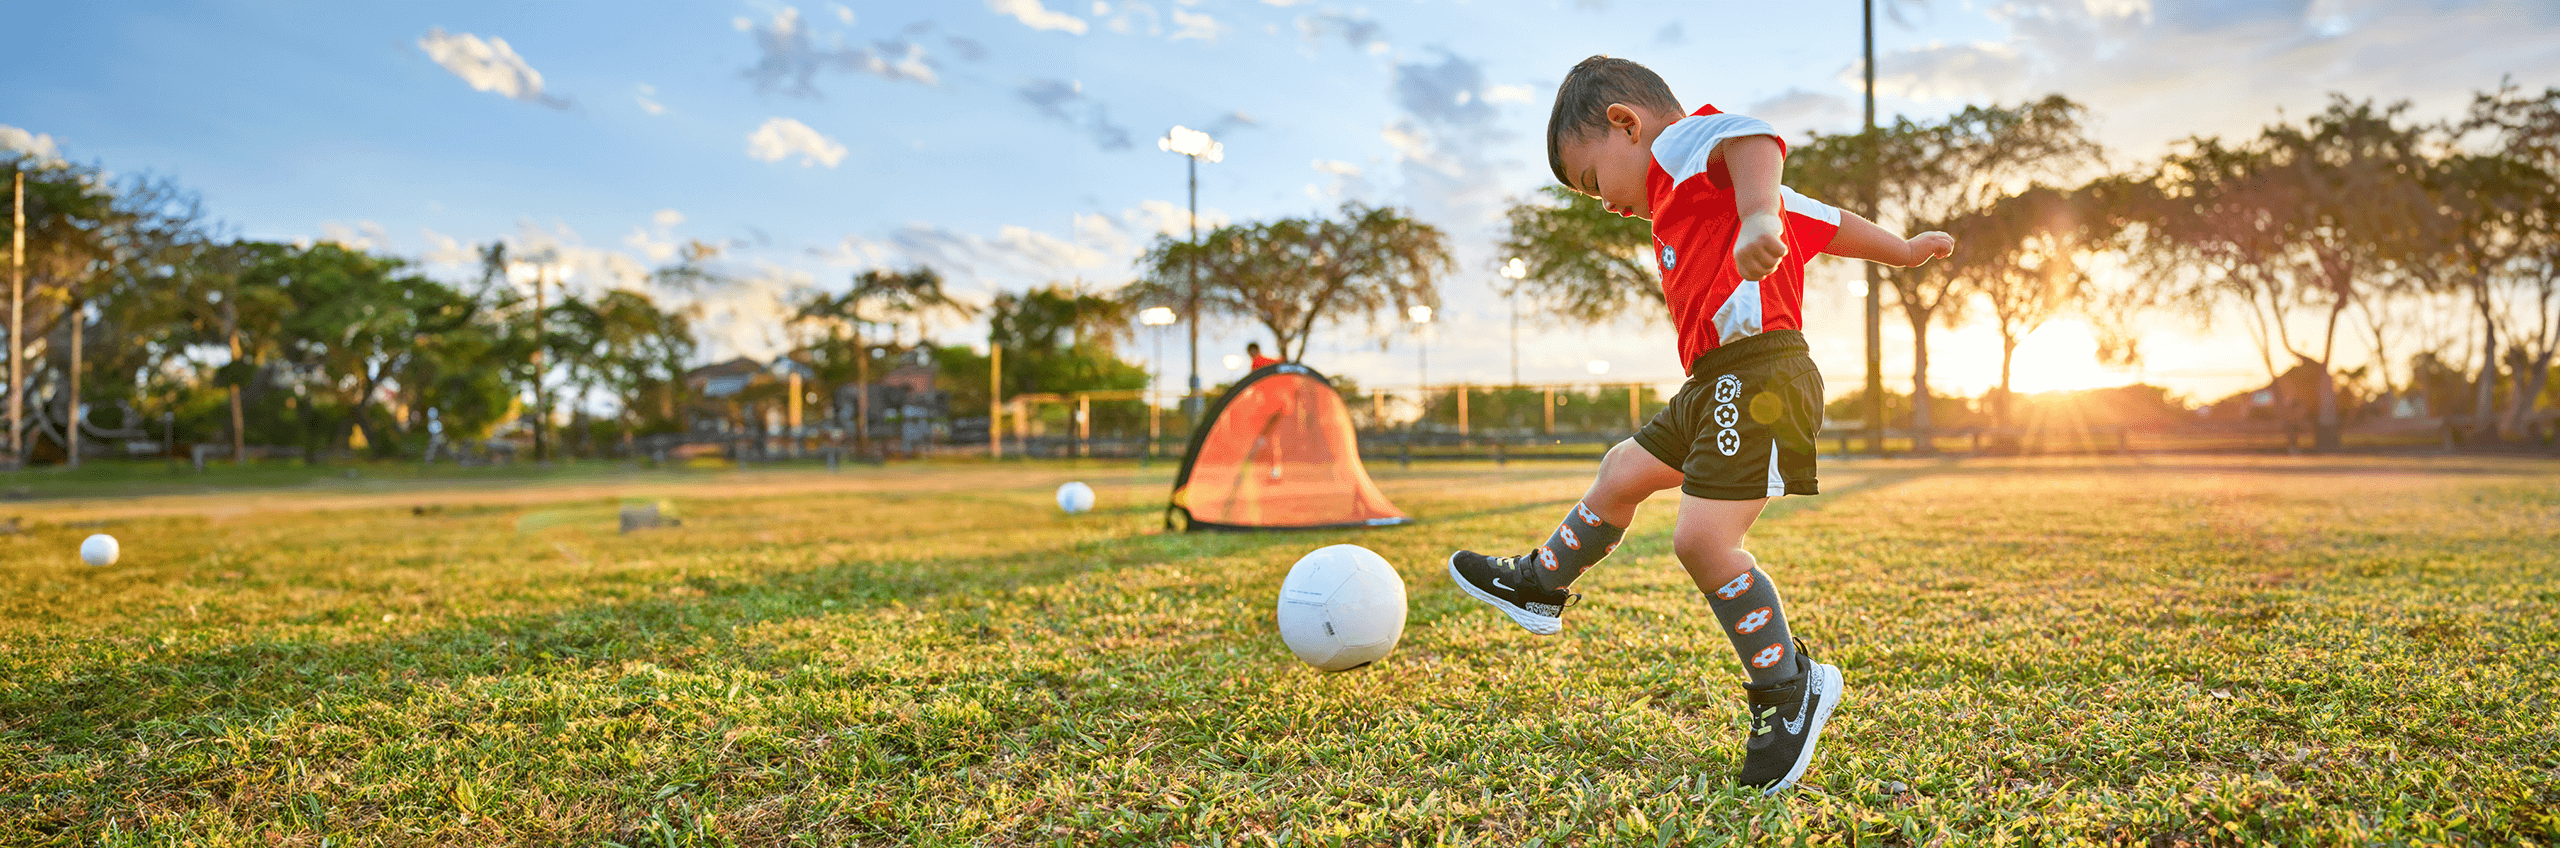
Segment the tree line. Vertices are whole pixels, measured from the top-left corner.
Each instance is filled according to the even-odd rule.
[[[2493,440],[2522,434],[2548,387],[2560,331],[2560,87],[2533,94],[2511,84],[2477,94],[2461,115],[2434,123],[2410,120],[2406,104],[2381,105],[2336,94],[2319,113],[2273,122],[2246,138],[2192,137],[2156,161],[2114,165],[2091,136],[2089,110],[2059,95],[2012,106],[1973,106],[1939,120],[1900,118],[1869,133],[1818,135],[1788,153],[1786,181],[1797,189],[1909,231],[1946,230],[1959,239],[1956,256],[1917,268],[1883,269],[1882,280],[1914,337],[1910,421],[1921,434],[1930,430],[1929,330],[1981,318],[1998,332],[2002,366],[1991,413],[2006,415],[2012,357],[2023,338],[2058,317],[2080,317],[2097,331],[2102,359],[2121,366],[2139,360],[2142,331],[2168,320],[2211,330],[2233,321],[2249,338],[2282,408],[2308,419],[2319,448],[2336,448],[2342,423],[2338,377],[2358,377],[2382,398],[2425,394],[2434,410],[2465,414],[2472,437]],[[1661,299],[1644,222],[1617,218],[1586,197],[1549,187],[1541,198],[1512,206],[1503,253],[1525,260],[1529,274],[1511,290],[1545,299],[1552,315],[1583,322],[1659,312]],[[2438,397],[2446,373],[2468,373],[2468,398]],[[2374,366],[2341,371],[2347,344],[2359,344]],[[2307,369],[2310,398],[2296,397],[2284,374]]]
[[[2245,332],[2274,388],[2327,448],[2338,445],[2341,377],[2385,398],[2423,394],[2436,412],[2461,414],[2479,439],[2514,438],[2532,422],[2560,344],[2560,87],[2535,94],[2507,84],[2442,122],[2411,121],[2406,108],[2335,96],[2319,113],[2272,122],[2248,138],[2192,137],[2158,160],[2119,165],[2091,138],[2089,110],[2061,96],[1896,121],[1868,133],[1816,135],[1789,150],[1788,184],[1906,231],[1945,229],[1960,240],[1955,257],[1881,276],[1914,341],[1909,420],[1925,434],[1938,403],[1929,385],[1930,329],[1980,319],[1997,331],[2003,361],[1988,413],[2009,415],[2009,360],[2029,333],[2064,316],[2087,321],[2112,364],[2138,361],[2143,330],[2167,322]],[[558,257],[481,246],[476,277],[439,281],[406,260],[331,243],[287,244],[227,236],[170,180],[12,154],[0,163],[27,182],[23,314],[26,458],[60,460],[75,437],[141,439],[181,430],[185,441],[416,456],[433,444],[471,445],[565,416],[548,449],[592,456],[645,437],[698,431],[707,415],[756,432],[783,399],[767,384],[716,404],[690,394],[685,375],[700,363],[696,312],[630,287],[562,295],[539,270]],[[1301,358],[1318,327],[1359,325],[1381,342],[1402,330],[1407,309],[1439,305],[1438,287],[1457,270],[1446,233],[1397,209],[1350,203],[1331,213],[1220,226],[1195,241],[1162,235],[1137,259],[1133,283],[1108,291],[1065,280],[973,305],[950,296],[934,268],[866,269],[843,285],[794,291],[784,317],[789,365],[804,374],[821,415],[867,439],[877,376],[904,363],[924,363],[958,415],[1002,395],[1144,387],[1148,371],[1122,358],[1139,309],[1163,305],[1196,320],[1251,324],[1271,337],[1281,358]],[[1548,319],[1587,324],[1662,312],[1647,226],[1557,186],[1511,205],[1496,261],[1521,260],[1527,272],[1501,289],[1537,301]],[[721,283],[717,247],[696,242],[647,275],[655,291],[702,292]],[[994,385],[981,349],[932,341],[934,324],[983,316],[1006,356]],[[2340,371],[2353,344],[2379,367]]]

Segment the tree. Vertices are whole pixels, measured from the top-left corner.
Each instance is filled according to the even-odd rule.
[[[1506,213],[1508,232],[1500,247],[1503,257],[1522,259],[1527,274],[1503,289],[1505,296],[1525,294],[1546,302],[1545,316],[1562,321],[1588,323],[1610,322],[1631,310],[1652,320],[1668,315],[1657,269],[1652,258],[1650,222],[1612,213],[1598,199],[1559,186],[1542,187],[1540,200],[1513,204]]]
[[[2560,345],[2560,87],[2530,96],[2510,84],[2493,93],[2478,94],[2465,119],[2453,130],[2459,135],[2488,134],[2483,152],[2455,150],[2442,172],[2452,219],[2460,223],[2455,253],[2486,335],[2475,417],[2492,438],[2498,425],[2492,421],[2490,384],[2502,359],[2513,382],[2505,428],[2522,433],[2536,399],[2542,394]],[[2502,355],[2496,340],[2502,332],[2508,343]]]
[[[1875,209],[1878,222],[1907,231],[1942,229],[1964,216],[1977,213],[2036,180],[2068,185],[2101,162],[2101,149],[2087,134],[2085,108],[2057,94],[2015,107],[1969,107],[1939,122],[1919,122],[1903,116],[1874,134],[1819,136],[1788,155],[1785,182],[1815,197],[1847,198],[1860,196],[1868,145],[1874,144],[1879,183]],[[1912,268],[1884,268],[1880,274],[1910,324],[1914,338],[1913,427],[1921,451],[1927,451],[1933,404],[1928,382],[1928,330],[1931,323],[1953,324],[1969,294],[1953,263],[1932,263]]]
[[[1129,336],[1129,303],[1053,285],[1020,293],[1003,293],[996,298],[990,312],[990,342],[1005,347],[1003,395],[1037,392],[1067,393],[1092,390],[1143,388],[1148,377],[1145,368],[1119,360],[1115,348]]]
[[[395,426],[379,405],[383,389],[430,340],[470,324],[482,305],[444,284],[419,275],[403,273],[405,261],[348,249],[330,242],[304,248],[269,247],[246,273],[253,284],[276,287],[293,306],[281,323],[284,357],[305,375],[302,386],[315,391],[332,404],[338,420],[324,435],[330,446],[345,445],[360,430],[375,455],[392,455],[400,444]]]
[[[1378,314],[1392,308],[1395,321],[1410,306],[1438,306],[1437,278],[1455,267],[1442,232],[1389,207],[1368,207],[1353,201],[1342,206],[1340,219],[1285,218],[1270,223],[1222,226],[1195,243],[1163,237],[1139,260],[1140,279],[1122,292],[1123,301],[1132,305],[1179,302],[1190,286],[1192,268],[1198,264],[1203,314],[1254,321],[1273,335],[1280,359],[1301,360],[1318,321],[1364,317],[1378,336]]]
[[[919,340],[922,344],[928,319],[937,316],[969,317],[976,309],[947,295],[940,274],[927,266],[898,272],[870,269],[854,276],[851,287],[843,293],[803,292],[794,304],[793,323],[827,326],[830,335],[823,347],[806,348],[819,359],[829,361],[851,360],[857,389],[854,419],[858,450],[868,451],[870,349],[864,332],[871,324],[916,320]],[[849,345],[843,333],[850,331]]]
[[[2327,451],[2339,447],[2341,423],[2334,368],[2338,326],[2347,309],[2366,298],[2381,297],[2395,263],[2393,246],[2438,224],[2420,175],[2425,169],[2421,130],[2397,122],[2404,105],[2382,109],[2340,97],[2302,125],[2273,124],[2242,146],[2199,138],[2164,162],[2159,203],[2145,218],[2156,234],[2153,262],[2187,286],[2205,319],[2217,303],[2234,303],[2248,312],[2249,331],[2280,394],[2286,391],[2279,377],[2297,362],[2317,368],[2312,382],[2315,447]],[[2305,317],[2317,322],[2317,337],[2297,339],[2297,323]],[[2278,397],[2278,407],[2291,409],[2291,398]],[[2290,358],[2280,365],[2273,354],[2280,350]]]
[[[1989,310],[2001,345],[2000,376],[1991,411],[1998,426],[2011,426],[2012,368],[2015,351],[2026,335],[2080,303],[2089,285],[2089,276],[2080,265],[2080,255],[2104,237],[2104,223],[2087,214],[2082,195],[2036,184],[2017,194],[1995,200],[1989,207],[1949,222],[1948,231],[1965,249],[1949,258],[1946,272],[1955,287],[1977,293]]]

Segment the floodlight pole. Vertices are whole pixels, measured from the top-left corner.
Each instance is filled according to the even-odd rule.
[[[536,310],[534,315],[533,386],[535,398],[535,413],[533,423],[533,448],[534,460],[538,464],[546,460],[545,419],[547,415],[547,400],[543,375],[546,366],[544,352],[545,313],[547,308],[545,286],[550,267],[546,263],[536,265]]]
[[[1189,281],[1185,315],[1189,344],[1189,370],[1188,389],[1185,399],[1186,414],[1194,428],[1199,424],[1201,384],[1199,365],[1199,330],[1198,311],[1200,292],[1197,220],[1197,154],[1187,154],[1189,208],[1188,212],[1189,240],[1192,248],[1188,271]]]
[[[1883,380],[1881,370],[1881,311],[1880,270],[1875,263],[1862,263],[1866,286],[1864,307],[1866,370],[1865,415],[1870,444],[1879,457],[1886,455],[1884,436]],[[1865,92],[1862,184],[1867,218],[1878,221],[1878,141],[1876,126],[1875,66],[1873,12],[1874,0],[1863,0],[1863,71]]]
[[[10,405],[8,445],[14,469],[23,470],[25,462],[22,440],[24,399],[23,394],[24,380],[21,373],[23,354],[24,227],[24,170],[13,168],[13,185],[12,276],[10,300],[8,395]]]

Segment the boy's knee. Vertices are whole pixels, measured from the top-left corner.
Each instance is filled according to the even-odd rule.
[[[1748,551],[1716,539],[1676,533],[1673,546],[1675,555],[1685,564],[1713,567],[1720,571],[1744,572],[1756,567],[1756,559]]]

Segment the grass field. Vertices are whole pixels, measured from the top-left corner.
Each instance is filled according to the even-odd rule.
[[[1448,464],[1372,469],[1418,526],[1369,532],[1166,536],[1155,531],[1165,466],[968,465],[529,482],[286,489],[10,503],[26,529],[0,538],[0,845],[1537,844],[2553,844],[2560,829],[2560,462],[2489,459],[2112,458],[1833,462],[1823,495],[1775,504],[1750,543],[1786,592],[1794,625],[1852,687],[1801,790],[1765,800],[1729,789],[1742,722],[1737,662],[1668,552],[1669,508],[1650,506],[1618,555],[1587,576],[1562,638],[1530,637],[1446,584],[1440,561],[1452,546],[1521,548],[1543,536],[1588,480],[1582,463]],[[1402,645],[1374,667],[1323,675],[1295,663],[1271,626],[1277,583],[1297,554],[1341,540],[1372,546],[1402,570],[1413,605]],[[666,499],[684,526],[617,535],[621,498]],[[1071,519],[1049,505],[1050,489],[1069,478],[1095,483],[1103,509]],[[92,570],[72,551],[92,531],[118,535],[125,560]]]

